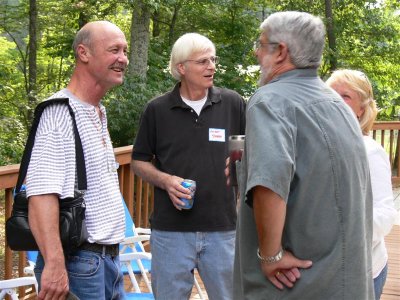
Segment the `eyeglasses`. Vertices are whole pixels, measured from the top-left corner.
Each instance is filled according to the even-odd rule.
[[[253,45],[253,50],[255,51],[261,48],[266,46],[267,45],[277,45],[280,43],[274,42],[261,42],[260,40],[256,40]]]
[[[198,60],[187,60],[184,62],[189,61],[191,61],[199,65],[204,67],[208,67],[210,63],[210,62],[217,66],[219,59],[219,57],[217,56],[213,56],[209,58],[206,58]]]

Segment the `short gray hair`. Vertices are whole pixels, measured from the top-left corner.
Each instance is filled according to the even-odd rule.
[[[171,74],[175,79],[180,80],[181,76],[178,70],[178,64],[181,63],[190,58],[193,53],[199,53],[204,52],[208,50],[213,50],[215,54],[215,45],[206,37],[200,34],[196,33],[186,33],[179,38],[174,44],[171,53],[169,65],[169,70]]]
[[[91,38],[92,32],[86,27],[84,27],[79,30],[74,39],[72,46],[75,58],[79,58],[78,57],[77,49],[80,44],[86,45],[89,48],[91,48]]]
[[[102,28],[108,27],[112,27],[116,28],[120,31],[120,28],[114,24],[108,21],[104,20],[97,20],[99,21],[94,21],[86,23],[77,33],[74,39],[72,46],[75,58],[79,58],[78,57],[77,49],[80,44],[87,46],[90,50],[94,50],[92,48],[92,41],[96,31],[98,31]]]
[[[267,35],[269,42],[279,43],[282,42],[286,44],[288,48],[291,61],[295,66],[297,68],[318,68],[321,62],[325,39],[325,26],[320,18],[304,12],[288,11],[286,12],[278,12],[271,15],[262,23],[260,27],[261,31]]]

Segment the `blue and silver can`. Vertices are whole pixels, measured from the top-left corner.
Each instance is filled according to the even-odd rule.
[[[190,193],[191,199],[181,198],[179,199],[184,202],[185,202],[185,206],[181,206],[181,208],[186,209],[191,209],[193,205],[194,197],[196,189],[196,182],[193,180],[188,179],[184,179],[181,184],[183,187],[187,188],[192,192]]]

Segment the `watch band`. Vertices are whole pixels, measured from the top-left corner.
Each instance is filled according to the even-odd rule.
[[[260,253],[259,248],[257,248],[257,256],[261,263],[271,264],[279,261],[282,259],[284,252],[282,248],[281,248],[277,254],[273,256],[263,257],[262,257]]]

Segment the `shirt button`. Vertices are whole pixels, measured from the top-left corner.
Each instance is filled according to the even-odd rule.
[[[196,119],[195,121],[197,124],[198,120],[198,119]]]

